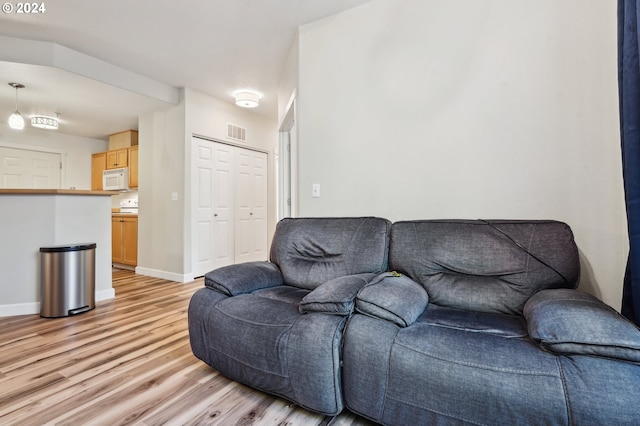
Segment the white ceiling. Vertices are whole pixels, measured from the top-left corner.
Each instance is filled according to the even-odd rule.
[[[45,13],[35,14],[0,13],[0,35],[15,41],[30,40],[47,42],[49,46],[60,45],[70,49],[72,53],[91,59],[95,58],[170,88],[188,87],[232,103],[234,90],[245,88],[256,90],[263,95],[259,106],[255,111],[275,119],[277,115],[277,86],[289,51],[299,26],[327,17],[369,1],[367,0],[208,0],[67,0],[44,2]],[[39,61],[19,59],[30,55],[0,50],[0,120],[5,121],[15,108],[15,90],[7,83],[16,82],[26,85],[18,94],[19,109],[23,115],[60,113],[62,122],[58,132],[93,138],[105,139],[108,134],[127,129],[137,129],[137,116],[144,112],[165,108],[171,103],[153,96],[144,96],[126,89],[92,79],[59,68],[45,60],[45,65],[32,65]]]

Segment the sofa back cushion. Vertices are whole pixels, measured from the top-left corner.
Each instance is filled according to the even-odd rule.
[[[270,251],[270,260],[280,268],[285,284],[311,290],[329,280],[342,276],[355,274],[384,272],[388,265],[388,251],[391,223],[386,219],[370,217],[361,217],[357,218],[287,218],[280,221],[277,225]]]
[[[390,244],[389,267],[407,275],[424,286],[429,295],[430,303],[472,311],[517,314],[522,314],[524,305],[531,296],[541,290],[549,288],[576,288],[579,278],[579,254],[569,225],[557,221],[471,220],[426,220],[393,223]]]

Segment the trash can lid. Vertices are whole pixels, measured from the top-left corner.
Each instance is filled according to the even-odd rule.
[[[54,246],[44,247],[40,247],[40,252],[68,252],[85,250],[94,249],[96,248],[96,243],[80,243],[78,244],[70,244]]]

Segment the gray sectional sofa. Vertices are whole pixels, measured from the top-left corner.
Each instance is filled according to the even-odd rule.
[[[390,425],[427,424],[545,425],[640,424],[640,330],[595,297],[575,290],[579,280],[579,256],[572,232],[566,224],[555,221],[514,221],[428,220],[391,223],[383,218],[289,218],[278,223],[270,253],[270,261],[239,264],[214,270],[205,276],[205,286],[193,295],[189,308],[189,329],[193,354],[226,376],[266,392],[284,397],[312,411],[334,416],[346,408],[376,422]]]

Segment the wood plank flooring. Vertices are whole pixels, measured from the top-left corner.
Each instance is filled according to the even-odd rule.
[[[285,400],[265,394],[227,379],[193,356],[189,345],[187,323],[187,309],[191,294],[203,286],[202,280],[184,284],[138,275],[126,270],[114,270],[113,283],[116,293],[116,299],[97,303],[95,310],[72,317],[48,319],[33,315],[0,318],[0,425],[284,425],[314,425],[361,426],[374,424],[347,411],[333,418],[309,412]]]

